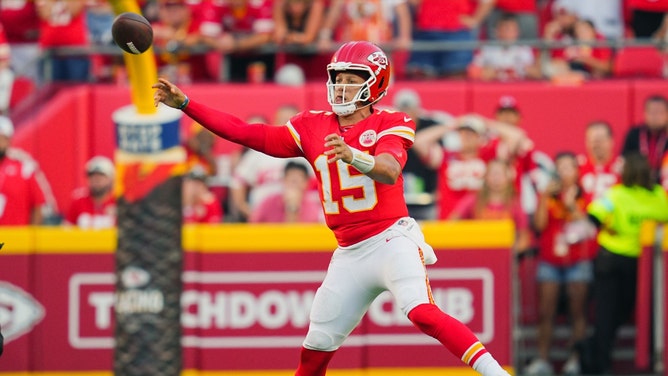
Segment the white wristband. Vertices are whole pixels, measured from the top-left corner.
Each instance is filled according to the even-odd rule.
[[[359,171],[365,174],[369,172],[374,168],[375,164],[375,158],[371,155],[370,155],[352,147],[350,147],[353,155],[353,160],[349,163]]]

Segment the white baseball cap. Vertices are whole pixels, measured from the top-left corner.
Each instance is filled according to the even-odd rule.
[[[12,137],[14,133],[14,127],[12,122],[8,117],[0,115],[0,135],[3,135],[7,137]]]
[[[96,156],[87,161],[85,169],[87,174],[100,173],[107,176],[112,177],[114,174],[114,170],[115,170],[113,162],[108,158],[103,156]]]
[[[395,95],[393,99],[393,104],[396,109],[401,110],[412,109],[419,108],[421,104],[420,96],[416,91],[411,89],[406,88],[398,91]]]
[[[457,126],[457,129],[467,129],[471,130],[480,135],[483,135],[486,131],[486,126],[483,120],[479,116],[468,114],[470,115],[465,115],[461,117]]]
[[[577,14],[578,8],[577,1],[571,0],[556,0],[552,5],[552,12],[555,13],[564,12],[572,14]]]
[[[279,68],[275,74],[275,82],[280,85],[289,86],[300,86],[304,85],[306,80],[304,72],[301,67],[295,64],[286,64]]]

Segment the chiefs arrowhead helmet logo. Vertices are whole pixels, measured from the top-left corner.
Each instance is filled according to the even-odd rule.
[[[374,72],[377,76],[382,69],[387,69],[388,64],[388,60],[386,55],[382,52],[381,51],[378,51],[371,53],[367,58],[368,61],[378,67]]]

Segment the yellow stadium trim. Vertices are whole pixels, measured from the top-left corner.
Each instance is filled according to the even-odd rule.
[[[480,375],[469,367],[443,367],[441,368],[379,368],[357,369],[334,369],[326,371],[328,376],[403,376],[407,375],[436,376],[446,375],[453,376],[469,376]],[[294,370],[253,370],[213,371],[185,370],[180,374],[183,376],[294,376]],[[0,372],[0,376],[113,376],[112,371],[69,371],[67,372]],[[509,367],[503,367],[512,374],[514,373],[513,368]]]
[[[336,248],[336,241],[331,231],[321,224],[280,225],[220,224],[218,225],[186,225],[182,231],[184,249],[194,252],[210,253],[251,252],[330,252]],[[57,227],[0,227],[0,242],[6,243],[0,251],[0,257],[4,255],[37,253],[44,254],[112,253],[116,250],[117,234],[116,229],[96,230],[81,230],[77,228],[61,226]],[[511,221],[474,221],[440,222],[421,222],[426,241],[436,249],[508,249],[512,246],[514,229]],[[654,231],[652,226],[643,227],[642,241],[645,246],[652,244]],[[664,237],[663,249],[668,252],[668,237]]]

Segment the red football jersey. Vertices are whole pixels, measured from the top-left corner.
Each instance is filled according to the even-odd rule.
[[[92,229],[109,228],[115,226],[117,214],[116,201],[114,197],[110,194],[99,204],[96,203],[87,188],[83,187],[78,189],[73,192],[71,205],[65,219],[67,223],[83,228]]]
[[[498,139],[490,142],[481,148],[477,157],[470,159],[462,159],[458,152],[454,152],[444,151],[443,161],[438,170],[438,219],[447,219],[452,211],[461,199],[472,193],[476,192],[482,187],[487,163],[491,160],[497,158]]]
[[[579,168],[579,181],[584,193],[585,202],[588,203],[600,197],[612,186],[619,182],[621,177],[621,172],[623,161],[620,157],[614,158],[605,164],[601,165],[596,165],[585,155],[578,156]]]
[[[38,170],[36,163],[30,159],[18,158],[13,157],[10,149],[8,155],[0,161],[0,226],[13,225],[29,225],[31,220],[33,209],[44,204],[45,200],[44,192],[40,184],[39,180],[44,178]]]
[[[192,100],[185,110],[187,115],[220,136],[272,156],[281,158],[294,157],[305,157],[314,169],[327,225],[333,231],[340,246],[349,246],[384,231],[400,218],[408,215],[403,192],[403,178],[399,177],[395,184],[390,185],[377,182],[344,162],[328,163],[324,152],[330,149],[325,147],[325,136],[335,133],[341,135],[348,145],[373,155],[387,153],[393,156],[403,168],[407,158],[407,149],[412,145],[415,134],[415,123],[404,113],[376,109],[370,116],[345,130],[340,129],[337,116],[331,112],[318,111],[304,112],[295,116],[284,127],[259,124],[249,124],[233,115],[213,109]]]
[[[403,192],[403,176],[394,185],[382,184],[372,179],[342,161],[330,164],[325,155],[324,137],[333,133],[340,134],[349,146],[374,155],[390,152],[403,167],[407,158],[406,150],[412,145],[415,133],[415,123],[403,113],[376,109],[373,114],[345,131],[341,131],[336,115],[330,112],[304,112],[292,118],[287,126],[291,133],[282,133],[292,138],[315,171],[327,225],[334,233],[339,245],[348,246],[359,242],[383,231],[400,218],[408,215]]]

